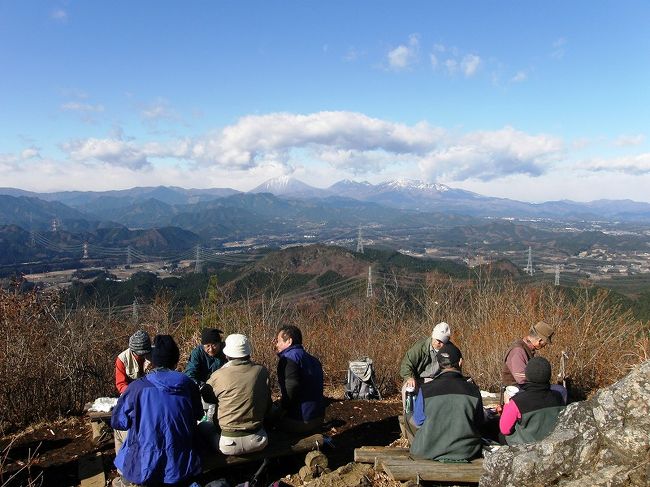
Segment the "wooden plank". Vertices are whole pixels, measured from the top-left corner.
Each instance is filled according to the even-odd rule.
[[[324,443],[324,438],[322,434],[317,434],[302,438],[280,438],[270,437],[269,444],[264,450],[241,456],[227,456],[220,454],[214,454],[203,459],[203,470],[206,472],[215,469],[236,465],[240,465],[268,458],[273,458],[303,453],[322,448]]]
[[[373,446],[363,446],[365,447],[358,448],[354,450],[354,461],[358,463],[365,463],[374,464],[379,461],[390,458],[408,457],[409,453],[409,448]]]
[[[94,455],[88,455],[80,458],[78,462],[78,476],[80,480],[80,487],[105,487],[106,483],[101,453],[97,453]]]
[[[112,417],[112,412],[87,411],[86,413],[87,417],[91,419],[92,420],[102,420],[107,422],[110,423],[111,415]]]
[[[385,460],[381,462],[384,470],[392,479],[400,481],[415,480],[419,477],[420,480],[429,481],[447,482],[478,483],[483,471],[483,458],[477,459],[469,463],[444,463],[428,460],[412,460],[408,458],[395,458]]]

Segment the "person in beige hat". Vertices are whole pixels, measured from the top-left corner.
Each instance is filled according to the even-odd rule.
[[[550,344],[555,331],[553,327],[543,321],[539,321],[531,327],[529,332],[526,336],[511,343],[505,354],[502,369],[502,386],[515,386],[520,385],[526,382],[525,368],[529,361],[535,354],[539,350]]]
[[[268,443],[268,436],[262,425],[271,408],[271,394],[269,374],[265,367],[251,361],[251,347],[248,338],[241,334],[231,334],[226,338],[223,352],[228,361],[224,366],[212,373],[207,382],[215,397],[205,397],[217,403],[215,417],[210,421],[199,423],[199,429],[212,448],[226,455],[239,455],[264,449]],[[217,422],[221,431],[216,429]]]

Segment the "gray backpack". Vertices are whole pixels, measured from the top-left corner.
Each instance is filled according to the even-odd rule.
[[[345,386],[345,399],[361,399],[366,400],[381,399],[381,395],[375,381],[373,362],[369,357],[363,357],[355,361],[350,361],[347,373],[347,380]]]

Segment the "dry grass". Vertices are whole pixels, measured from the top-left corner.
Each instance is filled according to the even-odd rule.
[[[445,321],[451,324],[453,341],[461,348],[465,357],[465,373],[472,376],[481,388],[495,391],[498,387],[503,354],[509,342],[524,335],[532,324],[541,319],[551,322],[558,328],[553,345],[543,351],[557,373],[562,350],[568,354],[567,372],[576,387],[585,394],[619,379],[634,365],[648,359],[650,348],[648,325],[634,320],[630,314],[610,305],[605,292],[586,294],[572,301],[552,287],[525,288],[506,281],[453,282],[433,278],[407,301],[397,282],[393,288],[377,289],[375,298],[349,296],[327,306],[313,302],[290,306],[282,302],[278,293],[270,293],[261,300],[232,302],[213,281],[198,310],[186,310],[182,319],[174,323],[170,296],[159,296],[138,321],[90,308],[66,311],[56,298],[0,291],[0,434],[39,421],[81,411],[85,402],[102,395],[114,395],[114,359],[127,345],[128,337],[141,326],[151,333],[172,333],[181,348],[181,370],[190,351],[199,341],[200,328],[214,325],[227,333],[239,332],[249,336],[253,346],[253,358],[273,371],[277,360],[272,342],[281,323],[293,323],[302,329],[306,348],[323,362],[327,387],[340,388],[345,378],[348,361],[369,355],[375,361],[377,377],[384,395],[395,393],[401,384],[399,364],[407,348],[420,337],[427,336],[438,321]]]

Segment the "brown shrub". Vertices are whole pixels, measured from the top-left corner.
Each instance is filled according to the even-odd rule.
[[[114,361],[117,354],[126,348],[129,336],[139,327],[152,333],[173,334],[181,350],[181,371],[192,348],[200,342],[200,328],[208,326],[218,327],[227,333],[245,333],[251,339],[254,360],[268,367],[274,376],[276,360],[273,341],[281,324],[290,323],[301,327],[306,348],[323,362],[327,385],[342,384],[346,376],[347,362],[368,355],[375,361],[378,381],[384,395],[396,392],[400,386],[399,366],[405,352],[416,340],[429,334],[436,323],[445,321],[451,324],[453,341],[462,349],[465,359],[464,373],[472,376],[482,389],[498,391],[503,353],[512,340],[525,335],[533,323],[543,318],[558,328],[552,345],[542,351],[558,372],[562,350],[567,353],[566,370],[577,389],[585,394],[619,379],[635,364],[647,359],[650,348],[647,325],[634,320],[629,312],[623,312],[609,300],[606,292],[586,292],[577,299],[571,299],[554,287],[523,287],[506,280],[484,278],[474,281],[453,281],[433,276],[415,289],[396,278],[384,285],[376,285],[375,297],[369,299],[356,290],[335,302],[307,301],[287,303],[277,290],[252,299],[234,301],[212,280],[198,310],[175,310],[170,296],[158,296],[151,305],[138,308],[138,316],[93,308],[65,309],[55,296],[0,291],[0,430],[4,431],[72,412],[80,412],[85,402],[99,396],[116,394],[114,383]]]

